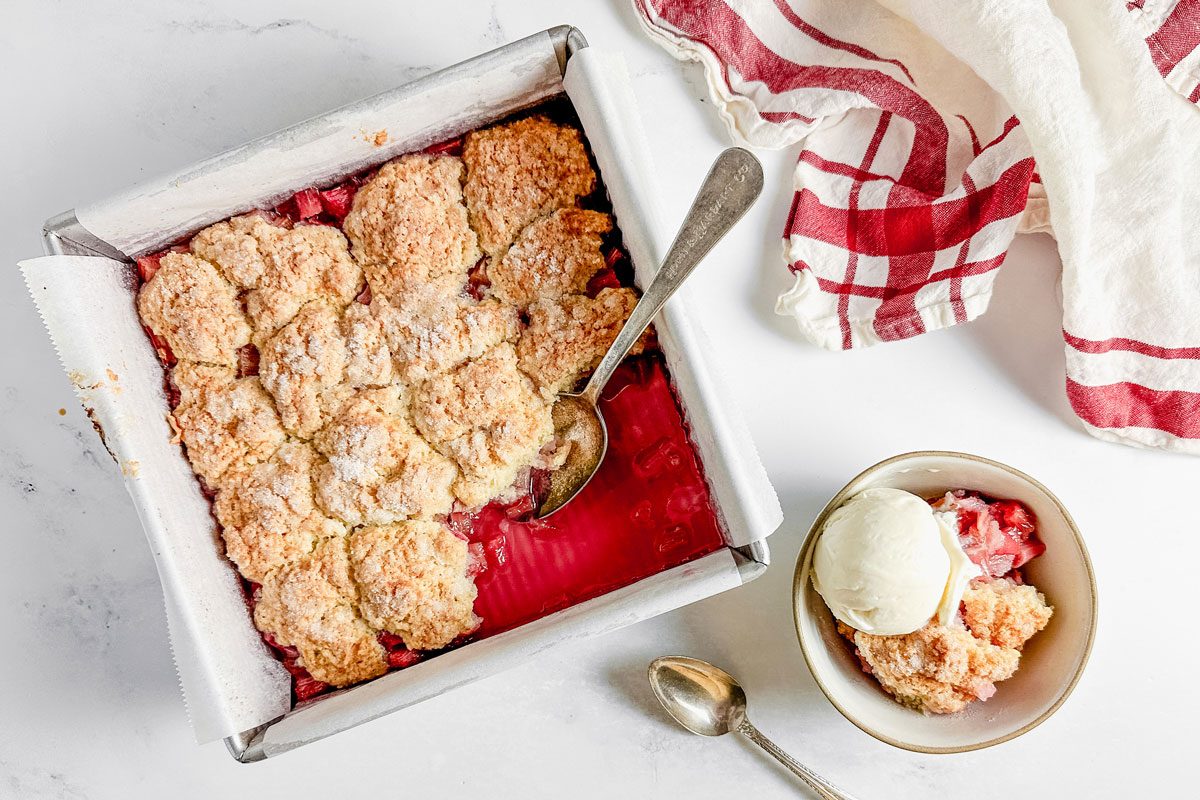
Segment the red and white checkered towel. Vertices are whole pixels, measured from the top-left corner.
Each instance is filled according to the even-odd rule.
[[[647,32],[678,57],[703,63],[714,100],[735,141],[774,149],[801,143],[783,249],[795,283],[778,301],[778,312],[794,316],[807,338],[831,350],[859,347],[969,321],[986,310],[996,272],[1017,232],[1052,229],[1062,254],[1067,396],[1079,417],[1095,436],[1126,443],[1200,453],[1200,110],[1200,0],[695,0],[633,0]]]

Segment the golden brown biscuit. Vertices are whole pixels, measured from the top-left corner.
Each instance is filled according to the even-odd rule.
[[[138,312],[144,324],[167,343],[178,360],[222,365],[237,364],[237,350],[250,341],[251,330],[234,289],[211,264],[190,254],[172,252],[163,256],[156,274],[139,289],[137,300]]]
[[[362,271],[350,256],[346,239],[336,228],[322,225],[300,225],[288,228],[268,222],[261,214],[248,214],[212,226],[198,233],[190,243],[193,252],[217,265],[228,279],[245,292],[247,314],[254,329],[254,340],[261,348],[273,333],[289,322],[306,303],[320,299],[341,310],[355,298],[363,285]]]
[[[565,295],[583,293],[592,277],[605,267],[605,259],[601,251],[602,235],[612,230],[611,218],[602,213],[566,207],[536,221],[522,231],[516,241],[488,271],[492,292],[499,299],[523,309],[538,300],[558,300]]]
[[[346,359],[344,382],[351,387],[382,387],[393,383],[396,377],[392,358],[381,323],[366,304],[352,303],[346,309],[341,318],[341,332],[345,341]]]
[[[480,245],[487,254],[498,257],[513,241],[524,227],[539,217],[564,207],[575,205],[578,198],[592,193],[596,180],[580,132],[574,128],[555,124],[540,115],[470,133],[465,138],[463,158],[468,168],[464,194],[472,225],[478,233]]]
[[[551,395],[568,390],[585,374],[595,368],[613,341],[637,303],[637,296],[631,288],[604,288],[594,299],[579,294],[568,296],[556,301],[541,300],[529,307],[529,325],[522,334],[517,346],[520,368],[534,380],[544,394]],[[630,352],[637,353],[641,351],[640,341]]]
[[[1017,670],[1020,654],[1016,649],[999,647],[974,637],[965,628],[946,626],[932,622],[912,634],[896,636],[878,636],[856,631],[853,638],[860,655],[881,685],[901,702],[932,713],[951,713],[963,709],[972,701],[990,696],[994,689],[993,683],[1009,678]]]
[[[963,594],[963,620],[974,636],[999,646],[1020,649],[1027,640],[1047,626],[1054,609],[1046,604],[1044,596],[1033,585],[1020,585],[1006,579],[972,581]]]
[[[259,375],[263,385],[272,395],[284,427],[293,435],[309,439],[326,422],[332,393],[343,381],[348,355],[341,325],[341,314],[326,303],[317,301],[306,304],[291,321],[269,339],[260,352]]]
[[[553,424],[549,403],[537,391],[530,379],[518,370],[516,353],[512,345],[506,343],[497,346],[483,356],[424,383],[414,391],[412,410],[415,427],[425,438],[456,461],[463,475],[454,483],[455,496],[468,507],[480,505],[495,497],[512,484],[519,472],[534,461],[542,447],[553,438]]]
[[[344,223],[344,229],[353,244],[355,258],[363,265],[373,296],[396,300],[413,287],[436,284],[447,294],[457,293],[465,283],[468,271],[481,256],[475,232],[470,228],[462,194],[463,162],[455,157],[411,154],[388,163],[356,193],[352,208]]]
[[[194,470],[212,488],[220,488],[222,475],[230,466],[244,467],[269,459],[287,438],[270,398],[257,377],[237,378],[232,368],[193,364],[182,362],[172,370],[172,380],[180,392],[180,403],[171,413]]]
[[[402,389],[398,385],[385,388],[361,390],[349,398],[314,439],[314,444],[326,459],[316,469],[318,501],[328,513],[353,525],[390,523],[410,518],[426,518],[449,511],[453,501],[451,486],[458,474],[453,462],[429,446],[408,423]]]
[[[353,576],[359,587],[361,612],[370,624],[401,637],[408,648],[416,650],[442,648],[479,625],[479,618],[472,612],[477,589],[467,573],[468,559],[467,543],[455,536],[438,522],[412,520],[389,525],[360,528],[351,535],[349,544]]]
[[[222,528],[227,554],[246,579],[261,583],[268,572],[310,554],[319,540],[345,534],[348,526],[325,515],[315,504],[313,470],[317,456],[308,443],[290,442],[282,445],[270,460],[253,465],[229,469],[215,500],[214,509]]]
[[[338,687],[373,678],[387,670],[386,652],[377,639],[377,632],[358,614],[355,587],[351,577],[345,536],[320,540],[313,552],[297,561],[278,568],[265,576],[254,611],[255,624],[262,631],[271,635],[279,645],[295,647],[300,653],[299,662],[316,679]]]
[[[519,315],[514,307],[491,300],[477,302],[461,297],[445,297],[434,291],[413,291],[397,302],[375,297],[370,307],[380,323],[394,360],[397,374],[412,385],[453,368],[469,359],[477,357],[501,342],[515,341],[520,329]]]

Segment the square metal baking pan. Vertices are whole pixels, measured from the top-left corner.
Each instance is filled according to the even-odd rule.
[[[295,707],[279,718],[224,739],[232,756],[242,762],[258,761],[326,736],[504,668],[518,655],[527,656],[559,642],[568,628],[593,633],[630,623],[615,612],[623,602],[636,603],[637,591],[658,579],[669,598],[646,610],[643,619],[700,598],[685,599],[681,588],[692,575],[684,566],[657,575],[508,632],[438,656],[418,668],[444,673],[438,680],[428,680],[428,691],[410,691],[402,702],[388,705],[386,682],[417,667],[327,695]],[[568,63],[589,46],[581,32],[571,26],[559,26],[429,75],[398,88],[262,138],[234,151],[239,158],[317,139],[332,114],[352,114],[384,102],[390,107],[435,93],[507,64],[516,53],[541,52],[552,54],[560,78],[566,78]],[[207,209],[200,216],[181,221],[151,237],[102,237],[82,222],[90,218],[83,210],[66,212],[48,220],[43,230],[46,254],[98,256],[125,261],[168,245],[199,228],[249,208],[269,206],[298,189],[375,165],[358,155],[298,185],[267,187],[269,191],[232,206]],[[778,504],[757,516],[757,523],[746,523],[747,514],[732,520],[728,503],[716,503],[727,530],[732,527],[759,527],[760,533],[726,545],[741,584],[760,576],[770,561],[765,537],[778,523]],[[418,132],[371,156],[375,164],[449,138],[509,115],[528,105],[527,99],[458,115],[451,125]],[[674,342],[673,328],[687,327],[686,315],[669,305],[657,322],[669,348],[687,349]],[[686,411],[703,388],[706,404],[711,379],[691,375],[678,389]],[[224,153],[178,174],[201,175],[232,155]],[[721,442],[697,443],[707,471],[710,454],[720,451]],[[768,484],[741,488],[738,497],[753,493],[773,495]],[[745,484],[765,483],[765,474],[737,478]],[[674,378],[685,354],[679,353],[670,368]],[[617,197],[613,200],[619,227],[625,229]],[[636,264],[641,278],[654,265]],[[676,338],[685,343],[692,334],[685,330]],[[177,185],[179,177],[164,180],[162,185]],[[589,140],[600,133],[584,128]],[[91,217],[104,219],[97,211]]]

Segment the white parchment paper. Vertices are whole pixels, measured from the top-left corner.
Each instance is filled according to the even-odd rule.
[[[164,591],[170,636],[184,697],[198,740],[205,742],[244,730],[283,714],[290,705],[290,676],[268,650],[252,624],[234,566],[223,556],[210,506],[168,425],[162,368],[138,320],[134,303],[134,274],[128,264],[105,258],[74,256],[50,256],[20,263],[24,277],[72,383],[120,468],[148,538]]]

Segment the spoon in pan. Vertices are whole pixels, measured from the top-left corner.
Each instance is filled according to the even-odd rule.
[[[679,656],[657,658],[649,667],[649,679],[655,695],[670,715],[685,728],[699,735],[718,736],[735,731],[745,736],[772,756],[808,785],[823,800],[852,800],[854,799],[781,750],[751,724],[747,716],[747,701],[745,691],[731,675],[705,661]]]
[[[741,148],[728,148],[719,155],[704,181],[672,245],[654,278],[580,393],[560,393],[552,410],[556,441],[568,447],[565,462],[549,474],[548,486],[540,498],[536,515],[540,520],[557,511],[577,495],[596,472],[607,450],[608,433],[597,404],[602,390],[616,369],[665,303],[713,247],[748,210],[763,189],[762,167],[754,155]]]

